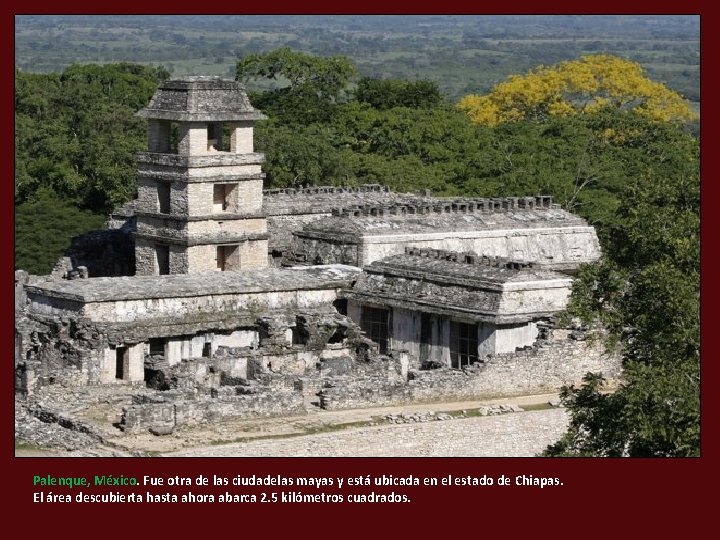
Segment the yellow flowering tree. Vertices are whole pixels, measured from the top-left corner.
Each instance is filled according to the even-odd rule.
[[[653,81],[646,77],[642,67],[636,62],[609,55],[589,55],[574,61],[565,61],[549,67],[541,66],[524,76],[514,75],[495,86],[488,95],[469,94],[460,100],[459,107],[465,111],[474,122],[490,126],[520,120],[536,120],[552,116],[568,116],[584,112],[591,112],[607,106],[633,111],[652,120],[682,122],[695,120],[696,116],[682,96],[658,82]]]

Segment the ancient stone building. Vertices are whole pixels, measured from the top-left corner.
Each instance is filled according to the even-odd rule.
[[[435,201],[427,190],[422,193],[399,193],[390,191],[387,187],[376,184],[365,184],[360,186],[320,186],[274,189],[268,189],[263,191],[263,211],[267,216],[270,235],[269,246],[272,260],[278,265],[283,263],[293,244],[293,235],[302,230],[304,226],[325,217],[330,217],[334,209],[341,207],[358,207],[371,204],[377,205],[400,204],[416,205],[431,204]]]
[[[405,247],[422,247],[460,251],[470,251],[480,254],[528,261],[544,267],[559,270],[572,270],[582,263],[592,262],[600,256],[600,249],[595,230],[582,219],[560,208],[547,196],[482,199],[437,199],[418,202],[399,202],[335,208],[332,216],[310,222],[294,234],[290,257],[294,262],[316,264],[339,263],[363,266],[387,256],[402,253]]]
[[[18,394],[34,414],[55,419],[53,389],[72,388],[88,402],[73,405],[77,411],[111,392],[122,430],[167,432],[176,426],[258,414],[301,414],[310,407],[335,408],[513,395],[556,390],[561,384],[579,381],[587,371],[602,371],[611,379],[620,373],[619,359],[585,343],[582,329],[557,328],[553,317],[566,307],[574,269],[600,256],[595,229],[543,196],[497,199],[441,199],[426,193],[396,194],[380,186],[298,188],[263,192],[262,155],[253,151],[252,124],[264,116],[250,106],[241,83],[206,77],[191,77],[165,82],[140,115],[148,120],[148,151],[138,154],[138,199],[110,216],[109,231],[77,241],[54,275],[39,277],[16,271],[15,381]],[[102,249],[103,238],[123,238],[114,250]],[[134,245],[134,275],[126,275],[131,265]]]
[[[458,368],[484,361],[487,357],[532,345],[538,338],[537,321],[547,319],[565,307],[570,292],[571,278],[559,273],[536,268],[530,263],[431,249],[409,248],[404,254],[386,257],[367,266],[352,288],[343,291],[340,296],[348,300],[347,310],[350,317],[359,322],[365,334],[380,345],[380,352],[404,350],[413,361],[412,367],[418,369],[428,364]]]
[[[266,117],[251,106],[240,83],[209,77],[189,77],[165,82],[154,95],[148,107],[136,113],[148,121],[148,151],[138,154],[138,198],[136,206],[135,258],[137,275],[154,275],[196,273],[211,270],[233,270],[267,267],[268,236],[265,217],[262,212],[263,156],[253,151],[253,123]]]

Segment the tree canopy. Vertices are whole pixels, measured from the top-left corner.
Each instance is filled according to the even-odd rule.
[[[318,57],[300,52],[293,51],[286,46],[267,53],[258,53],[245,56],[238,62],[236,72],[236,79],[243,80],[251,77],[276,79],[285,78],[295,90],[301,89],[309,89],[326,99],[333,100],[337,98],[340,92],[357,73],[356,67],[348,58],[341,56]]]
[[[566,61],[547,67],[541,66],[525,75],[514,75],[496,85],[488,95],[468,94],[460,100],[459,105],[474,122],[492,126],[505,122],[544,119],[550,116],[567,116],[583,112],[592,112],[608,106],[625,110],[632,110],[638,114],[654,120],[683,122],[694,120],[696,116],[682,97],[662,84],[646,77],[642,68],[638,63],[611,55],[588,55],[574,61]]]
[[[370,104],[374,108],[384,110],[396,107],[425,108],[438,106],[442,100],[442,95],[436,83],[426,80],[411,81],[394,79],[380,79],[363,77],[358,83],[355,93],[356,97],[359,102]]]
[[[146,147],[146,126],[143,120],[135,116],[136,111],[147,104],[160,81],[169,75],[164,69],[128,64],[70,66],[62,74],[33,74],[17,71],[15,81],[15,204],[16,211],[15,266],[39,274],[49,273],[57,259],[69,244],[71,237],[101,226],[104,216],[114,207],[133,199],[136,193],[136,167],[135,154]]]
[[[15,143],[16,153],[15,202],[19,204],[32,199],[41,189],[48,189],[82,207],[104,212],[131,199],[135,193],[135,153],[145,148],[145,122],[133,114],[140,108],[146,105],[157,87],[158,82],[168,76],[166,70],[130,64],[91,65],[71,66],[61,74],[37,75],[17,71],[15,82]]]
[[[667,124],[651,138],[645,133],[643,147],[662,147],[670,162],[653,167],[646,166],[637,169],[620,193],[620,201],[603,260],[582,270],[574,285],[569,312],[588,323],[598,319],[610,333],[611,343],[618,341],[622,346],[625,382],[614,393],[605,393],[602,378],[596,374],[587,376],[584,387],[567,387],[562,394],[572,416],[569,430],[561,441],[546,450],[547,455],[643,456],[694,456],[700,453],[700,200],[699,149],[696,140]]]

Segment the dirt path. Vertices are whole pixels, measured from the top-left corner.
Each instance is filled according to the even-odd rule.
[[[355,427],[337,431],[282,438],[256,439],[243,442],[201,447],[166,453],[162,456],[207,457],[449,457],[528,457],[535,456],[560,438],[567,426],[567,415],[565,409],[546,409],[493,416],[457,418],[451,420],[420,423],[388,424],[365,427]]]

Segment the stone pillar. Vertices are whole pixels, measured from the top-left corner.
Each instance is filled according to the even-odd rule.
[[[208,155],[207,140],[207,124],[203,122],[185,122],[180,124],[179,131],[178,154],[189,156]]]
[[[166,359],[170,366],[180,363],[182,357],[183,339],[169,339],[166,346]]]
[[[407,379],[408,371],[410,363],[410,357],[408,351],[404,350],[395,351],[399,358],[400,369],[401,373],[400,374],[403,379]]]
[[[450,366],[451,361],[450,354],[450,319],[443,317],[439,321],[439,343],[441,347],[440,351],[441,355],[440,361],[446,366]]]
[[[145,347],[145,343],[139,343],[128,347],[126,358],[126,366],[124,370],[126,380],[133,382],[140,382],[144,380],[144,369]]]
[[[111,383],[115,381],[116,359],[116,350],[113,348],[107,347],[100,356],[99,382],[101,384]]]
[[[253,122],[239,122],[231,124],[230,153],[240,154],[253,153],[254,149],[253,136]]]
[[[361,312],[360,305],[356,301],[352,300],[348,300],[347,305],[347,315],[351,320],[357,324],[360,324],[361,318]]]
[[[478,349],[477,353],[479,358],[483,360],[489,355],[494,355],[496,351],[495,348],[495,325],[488,323],[480,323],[478,326],[478,335],[477,339],[478,343]]]

